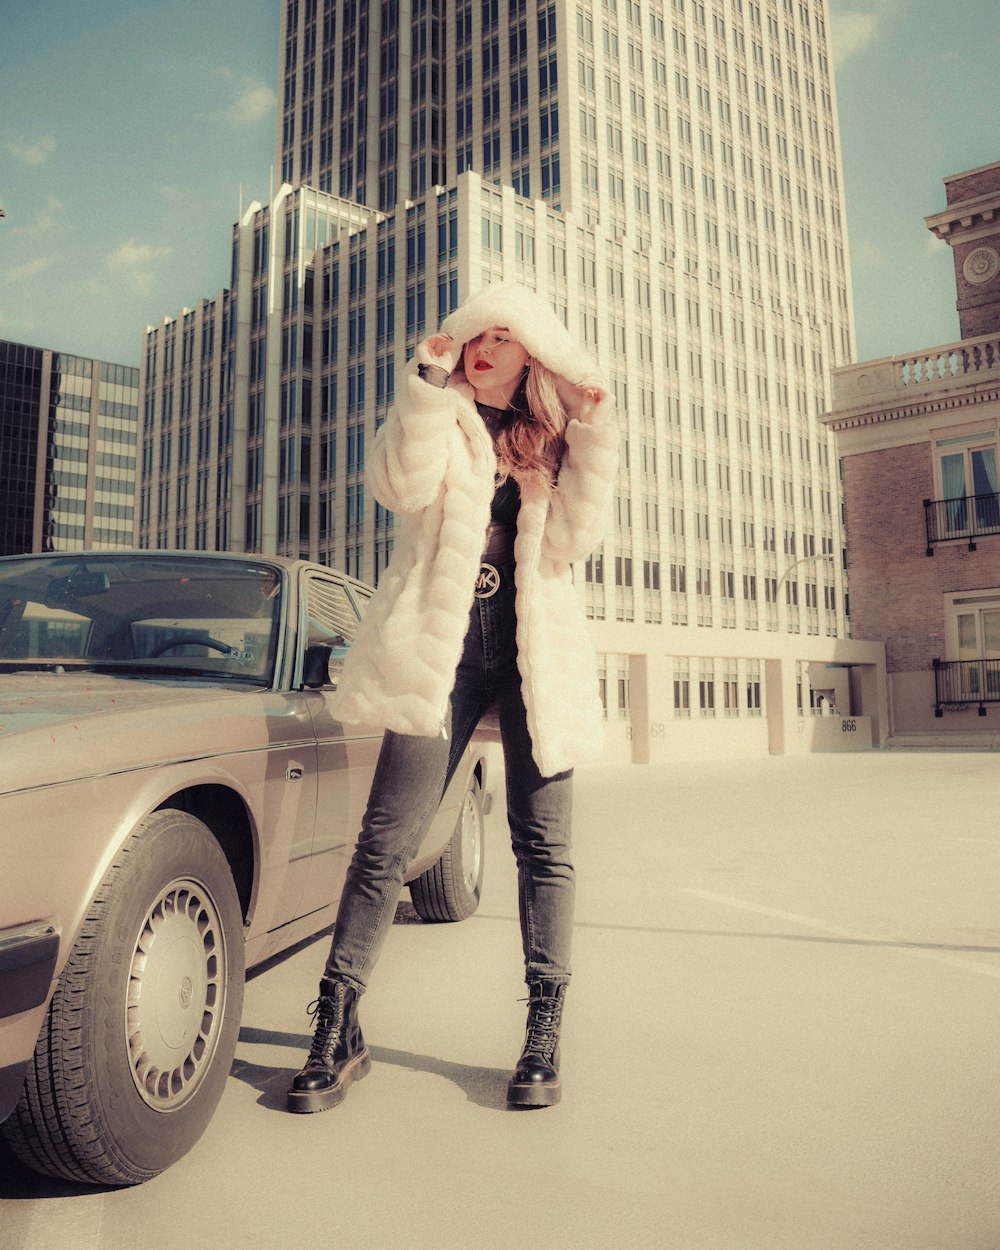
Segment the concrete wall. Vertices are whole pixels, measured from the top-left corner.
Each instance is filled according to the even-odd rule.
[[[645,746],[641,744],[642,730],[635,722],[633,708],[633,719],[611,721],[606,724],[603,758],[608,762],[664,763],[695,759],[763,757],[769,755],[768,724],[765,716],[730,718],[719,717],[702,719],[695,713],[692,718],[653,723],[653,733],[646,736]]]
[[[799,726],[799,735],[802,740],[801,750],[809,752],[840,752],[870,750],[872,746],[872,721],[870,717],[813,716]]]
[[[661,653],[632,653],[628,656],[630,698],[627,716],[618,716],[611,707],[612,719],[606,722],[602,759],[636,763],[665,763],[685,759],[732,758],[833,750],[856,750],[882,746],[888,731],[884,654],[881,644],[839,639],[798,638],[788,640],[788,654],[764,659],[761,666],[761,709],[750,710],[741,699],[738,711],[727,711],[719,702],[712,713],[694,705],[682,716],[673,707],[673,658]],[[831,693],[834,703],[823,701],[823,714],[814,714],[809,707],[809,689]],[[800,663],[804,666],[801,710],[797,680]]]

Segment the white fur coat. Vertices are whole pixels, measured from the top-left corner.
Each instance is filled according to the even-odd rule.
[[[375,438],[369,462],[371,486],[377,500],[396,514],[394,551],[344,664],[332,711],[344,722],[373,724],[402,733],[432,735],[440,733],[462,649],[492,501],[496,463],[492,441],[474,405],[474,391],[458,369],[443,390],[421,379],[411,360],[400,399]],[[592,552],[609,518],[610,493],[617,465],[618,431],[610,397],[595,403],[576,385],[585,379],[606,388],[547,303],[524,287],[506,283],[488,286],[452,314],[441,327],[459,346],[491,326],[505,326],[531,353],[560,376],[559,391],[570,417],[557,487],[523,486],[515,546],[518,663],[534,758],[543,776],[551,776],[597,755],[603,727],[594,653],[570,565]]]

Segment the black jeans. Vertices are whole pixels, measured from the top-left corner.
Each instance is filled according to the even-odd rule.
[[[493,597],[475,600],[443,732],[434,738],[386,732],[340,906],[325,974],[364,992],[392,922],[404,877],[437,810],[447,784],[486,707],[495,701],[498,710],[505,765],[508,821],[518,870],[520,920],[527,982],[543,977],[559,982],[569,981],[575,881],[571,857],[572,771],[543,778],[533,759],[516,657],[513,571],[505,569],[502,586]]]

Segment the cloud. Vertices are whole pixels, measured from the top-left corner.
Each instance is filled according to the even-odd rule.
[[[151,270],[155,263],[171,255],[172,250],[169,246],[141,243],[129,238],[109,255],[108,262],[113,269],[127,273],[137,287],[142,290],[150,290],[154,280]]]
[[[868,270],[880,268],[886,265],[888,261],[886,254],[874,243],[869,240],[860,240],[851,242],[850,252],[853,265],[858,269],[864,269]]]
[[[6,150],[17,159],[27,164],[35,166],[41,165],[50,157],[57,147],[57,141],[52,135],[43,135],[33,142],[26,142],[8,141],[5,145]]]
[[[44,207],[34,221],[29,224],[14,227],[12,233],[19,236],[29,236],[46,234],[58,229],[63,231],[64,225],[60,219],[65,207],[63,203],[55,197],[48,196]]]
[[[861,7],[832,10],[830,16],[832,53],[838,67],[850,58],[869,49],[878,43],[887,28],[898,16],[900,0],[854,0]]]
[[[34,276],[55,263],[56,257],[50,256],[40,256],[19,266],[11,271],[8,276],[11,281],[17,281]]]
[[[263,81],[247,78],[243,80],[241,93],[230,105],[214,114],[237,126],[253,125],[270,118],[276,106],[276,95],[272,87]],[[232,78],[231,71],[219,70],[222,76]]]
[[[124,241],[110,256],[112,266],[116,268],[133,268],[146,265],[155,260],[164,258],[172,253],[170,246],[139,243],[132,239]]]
[[[875,40],[878,28],[878,20],[874,14],[864,14],[853,12],[831,14],[832,43],[835,59],[838,65],[872,44]]]

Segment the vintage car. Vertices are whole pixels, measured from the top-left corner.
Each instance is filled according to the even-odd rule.
[[[341,726],[327,704],[372,588],[310,562],[223,554],[138,551],[5,557],[0,563],[0,1128],[16,1156],[44,1174],[98,1184],[135,1184],[157,1175],[191,1148],[212,1116],[231,1068],[240,1022],[245,970],[331,925],[377,758],[380,731]],[[475,911],[481,889],[486,756],[474,745],[462,760],[409,876],[412,904],[424,920],[460,920]]]

